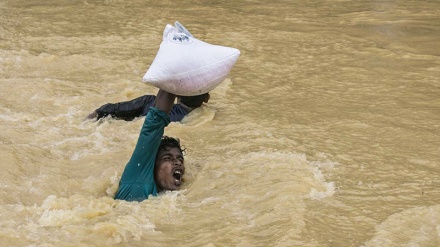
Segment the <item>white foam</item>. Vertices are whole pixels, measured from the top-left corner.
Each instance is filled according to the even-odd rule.
[[[436,243],[440,243],[440,206],[438,203],[437,205],[407,209],[389,216],[386,220],[376,227],[376,232],[373,238],[364,243],[366,247],[386,246],[436,246]]]

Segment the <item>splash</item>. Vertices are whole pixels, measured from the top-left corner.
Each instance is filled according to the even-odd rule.
[[[376,228],[376,232],[374,237],[365,243],[365,247],[400,246],[440,246],[440,205],[432,205],[434,206],[420,207],[405,210],[401,212],[392,215],[379,225]]]

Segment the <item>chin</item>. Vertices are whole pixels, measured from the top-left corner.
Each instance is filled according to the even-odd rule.
[[[179,190],[180,188],[180,186],[172,185],[166,185],[168,186],[163,186],[159,188],[162,190],[166,190],[170,191]]]
[[[168,189],[169,190],[174,191],[175,190],[179,190],[180,188],[180,186],[173,186]]]

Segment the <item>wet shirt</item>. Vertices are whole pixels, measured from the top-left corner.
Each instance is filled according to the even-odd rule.
[[[177,122],[182,120],[189,112],[185,107],[180,104],[174,104],[170,112],[170,121],[173,122]],[[142,113],[142,116],[146,116],[148,113],[150,109],[150,106],[154,105],[154,99],[152,102],[147,105],[144,109]],[[153,96],[154,98],[155,100],[155,96]]]
[[[148,199],[149,195],[157,196],[157,186],[154,179],[154,170],[156,154],[158,150],[164,132],[164,128],[170,123],[170,118],[166,113],[154,107],[151,107],[144,121],[136,146],[132,155],[124,170],[119,184],[119,188],[114,198],[129,201],[140,201]]]

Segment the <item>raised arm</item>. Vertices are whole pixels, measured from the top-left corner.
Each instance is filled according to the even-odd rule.
[[[171,110],[175,100],[176,96],[175,94],[169,93],[161,89],[160,89],[156,97],[155,107],[164,112],[168,115],[170,114]]]
[[[154,171],[156,155],[158,151],[164,131],[164,128],[170,123],[168,114],[169,114],[173,105],[176,95],[160,90],[157,95],[155,106],[150,109],[145,119],[134,151],[122,174],[118,190],[115,196],[115,199],[121,199],[131,201],[135,200],[140,201],[147,199],[150,194],[155,195],[157,194],[157,186],[154,179]]]

